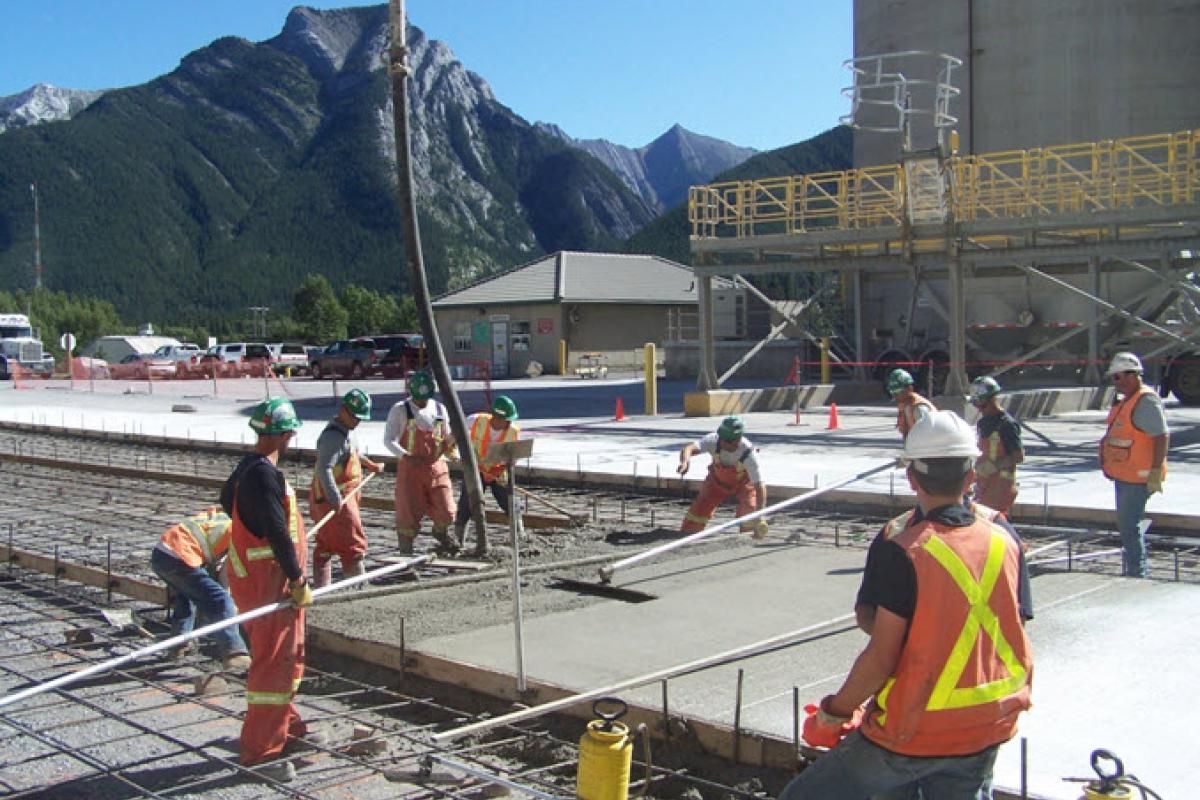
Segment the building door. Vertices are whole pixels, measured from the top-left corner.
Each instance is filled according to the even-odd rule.
[[[491,366],[492,376],[496,378],[504,378],[509,376],[509,363],[508,320],[503,321],[492,321],[492,347]]]

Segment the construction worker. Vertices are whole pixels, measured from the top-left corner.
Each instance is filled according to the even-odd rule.
[[[244,623],[252,658],[246,683],[247,710],[240,735],[240,764],[257,767],[260,775],[283,782],[294,778],[295,770],[290,761],[271,761],[283,753],[291,738],[318,742],[320,737],[309,734],[292,701],[304,672],[304,608],[312,603],[312,591],[305,575],[308,548],[303,521],[295,492],[276,465],[302,423],[288,399],[270,398],[254,408],[249,424],[258,436],[253,453],[242,458],[221,491],[221,505],[232,521],[228,554],[231,594],[242,612],[290,599],[295,606]]]
[[[337,414],[327,425],[318,439],[316,459],[309,497],[310,516],[315,523],[331,511],[336,513],[318,531],[313,553],[313,579],[316,589],[331,583],[331,560],[335,555],[339,558],[344,578],[360,575],[364,572],[363,560],[369,547],[359,512],[360,494],[347,497],[363,480],[363,471],[377,474],[383,470],[383,464],[375,462],[360,453],[353,432],[362,420],[371,418],[371,398],[362,389],[352,389],[343,398]]]
[[[1114,482],[1117,523],[1123,546],[1123,575],[1137,577],[1147,577],[1145,533],[1140,524],[1149,496],[1162,490],[1167,471],[1166,457],[1168,446],[1169,432],[1161,399],[1154,390],[1142,383],[1143,366],[1140,360],[1134,353],[1122,352],[1114,356],[1107,372],[1120,398],[1108,413],[1106,433],[1100,441],[1099,455],[1103,473]]]
[[[168,528],[152,551],[150,561],[153,572],[170,588],[174,601],[171,617],[172,637],[192,632],[198,615],[208,623],[219,622],[237,615],[236,609],[228,591],[216,578],[223,567],[229,544],[231,520],[218,505],[189,517]],[[227,669],[244,670],[251,664],[246,646],[236,627],[232,626],[213,633],[221,660]],[[194,642],[188,642],[167,652],[172,657],[179,657],[194,649]]]
[[[434,382],[428,371],[420,370],[409,373],[407,381],[409,398],[396,403],[389,411],[384,434],[384,444],[397,458],[395,492],[395,523],[401,555],[412,555],[414,541],[424,517],[428,515],[433,521],[433,536],[444,551],[455,552],[458,548],[457,542],[447,533],[453,517],[453,493],[445,456],[452,448],[453,438],[448,426],[448,414],[443,404],[433,398]]]
[[[767,505],[767,495],[754,445],[743,435],[745,427],[741,417],[729,416],[722,421],[717,431],[684,446],[680,453],[680,461],[677,471],[679,475],[687,475],[692,457],[703,452],[713,457],[707,475],[696,498],[683,518],[679,531],[686,533],[698,532],[707,527],[716,508],[731,497],[737,497],[737,517],[745,516]],[[764,517],[755,521],[742,524],[739,528],[744,532],[753,532],[756,538],[766,537],[769,525]]]
[[[971,383],[969,400],[980,413],[976,426],[978,444],[981,454],[975,464],[976,479],[975,500],[1007,516],[1018,493],[1015,475],[1016,465],[1023,462],[1024,456],[1019,425],[1014,417],[999,405],[997,398],[1002,388],[992,377],[978,377]]]
[[[934,411],[913,425],[902,449],[909,483],[916,494],[920,513],[892,520],[898,530],[869,552],[863,582],[876,607],[870,622],[870,639],[837,692],[824,698],[805,721],[804,734],[808,743],[833,749],[801,773],[780,793],[780,800],[887,797],[989,797],[993,766],[1000,745],[1015,735],[1019,714],[1030,705],[1032,654],[1022,623],[1018,594],[1020,548],[1008,533],[961,504],[974,478],[972,466],[978,453],[973,429],[951,411]]]
[[[898,367],[890,373],[887,379],[886,388],[893,400],[897,403],[898,413],[896,426],[903,440],[918,420],[935,410],[933,403],[916,392],[913,387],[914,380],[910,372]]]
[[[481,412],[469,416],[465,422],[477,461],[481,480],[485,488],[489,488],[496,501],[507,514],[510,509],[510,495],[507,484],[507,466],[502,460],[488,464],[488,452],[491,445],[515,441],[520,437],[520,427],[514,424],[519,417],[516,405],[507,395],[496,396],[491,413]],[[467,493],[464,478],[457,507],[455,521],[455,535],[458,543],[463,542],[467,523],[470,517],[470,500]]]

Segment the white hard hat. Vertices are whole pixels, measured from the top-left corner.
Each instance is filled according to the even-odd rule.
[[[962,417],[950,410],[937,410],[918,420],[908,432],[901,457],[907,462],[916,462],[923,459],[944,458],[975,458],[980,455],[974,430]]]
[[[1123,372],[1132,371],[1142,374],[1143,366],[1138,356],[1130,352],[1118,352],[1113,358],[1107,371],[1106,375],[1110,377],[1115,374]]]

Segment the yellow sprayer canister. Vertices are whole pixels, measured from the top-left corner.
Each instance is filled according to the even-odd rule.
[[[594,701],[593,712],[599,718],[589,722],[586,730],[580,741],[579,761],[577,779],[577,797],[581,800],[627,800],[630,776],[633,744],[628,727],[617,720],[626,713],[627,705],[618,698],[606,697]],[[616,712],[607,714],[600,710],[603,705],[617,706]]]

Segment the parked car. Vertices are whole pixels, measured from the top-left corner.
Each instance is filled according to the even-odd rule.
[[[353,340],[339,340],[330,345],[323,351],[310,359],[309,364],[312,377],[317,380],[329,377],[344,375],[359,379],[378,372],[379,356],[375,342],[372,338],[361,337]]]
[[[77,356],[70,359],[70,365],[72,378],[78,380],[103,380],[112,378],[109,364],[100,358]]]
[[[386,337],[374,337],[378,345],[384,338],[393,342],[388,350],[379,360],[380,371],[385,379],[404,378],[413,370],[424,367],[427,362],[423,337],[419,334],[403,334]]]
[[[277,375],[289,374],[296,375],[308,373],[309,363],[308,353],[304,345],[293,343],[275,343],[266,345],[271,354],[271,362],[272,368]]]
[[[152,354],[133,353],[123,357],[119,363],[108,366],[113,379],[136,380],[161,379],[175,378],[176,373],[176,362],[170,359],[158,357]]]
[[[161,358],[168,359],[179,362],[192,362],[199,359],[204,352],[198,345],[186,342],[178,345],[163,345],[156,349],[152,355],[156,358]]]

